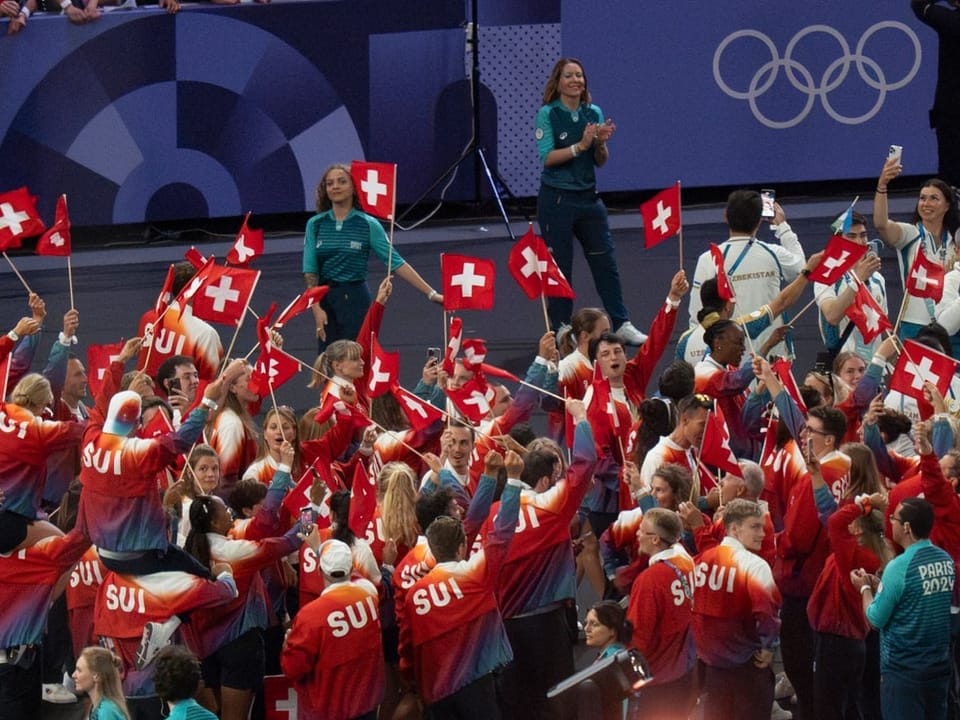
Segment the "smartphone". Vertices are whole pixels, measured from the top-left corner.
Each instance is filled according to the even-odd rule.
[[[428,361],[434,359],[439,361],[442,356],[440,347],[427,347],[427,357]]]
[[[774,205],[776,196],[775,190],[771,189],[761,189],[762,209],[762,218],[773,218],[775,214],[775,209]]]
[[[896,145],[890,145],[888,153],[888,160],[895,160],[899,163],[902,163],[902,146]]]
[[[181,380],[178,378],[170,378],[167,382],[168,389],[170,393],[177,392],[175,393],[180,393],[181,389]]]
[[[806,460],[809,462],[814,458],[812,438],[808,438],[806,442]]]
[[[299,517],[299,525],[305,530],[314,523],[313,509],[308,506],[301,509]]]

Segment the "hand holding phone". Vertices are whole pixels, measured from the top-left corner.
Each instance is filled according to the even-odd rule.
[[[761,189],[762,209],[762,218],[772,219],[775,215],[775,204],[776,192],[772,189]]]

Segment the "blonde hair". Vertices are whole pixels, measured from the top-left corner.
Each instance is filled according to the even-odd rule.
[[[390,462],[385,465],[378,476],[378,496],[380,500],[381,516],[385,537],[394,539],[408,548],[412,548],[417,540],[415,507],[417,498],[415,486],[417,478],[410,466],[402,462]]]
[[[97,646],[87,646],[81,653],[99,686],[101,696],[110,700],[116,705],[127,720],[132,720],[124,698],[121,679],[122,664],[119,658],[108,649]]]
[[[38,373],[30,373],[23,377],[14,388],[11,394],[11,403],[27,409],[35,409],[39,411],[53,402],[53,395],[50,383],[45,377]]]
[[[293,427],[295,435],[292,444],[294,448],[294,459],[291,468],[291,474],[296,475],[300,467],[301,460],[300,441],[300,425],[294,412],[291,408],[284,406],[270,407],[264,415],[261,427],[260,440],[256,460],[260,460],[270,455],[265,434],[268,425],[275,416],[282,426],[283,421],[287,422]]]

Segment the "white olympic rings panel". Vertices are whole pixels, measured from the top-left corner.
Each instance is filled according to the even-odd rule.
[[[800,30],[790,40],[782,57],[772,39],[760,31],[748,29],[738,30],[728,35],[718,46],[713,56],[713,72],[716,83],[724,93],[735,99],[747,101],[755,118],[762,124],[773,129],[784,129],[796,126],[808,116],[818,98],[827,114],[839,123],[854,125],[864,123],[876,115],[884,103],[887,93],[902,88],[912,81],[920,68],[922,53],[920,41],[911,28],[897,21],[881,21],[868,28],[859,39],[854,52],[844,36],[835,28],[821,24],[811,25]],[[902,78],[889,80],[877,60],[864,54],[865,45],[873,35],[886,28],[901,31],[913,46],[914,56],[912,67]],[[721,58],[730,45],[744,38],[753,38],[766,46],[771,58],[754,72],[745,91],[735,89],[722,77],[720,69]],[[792,87],[806,95],[806,102],[795,116],[786,120],[774,120],[763,114],[756,101],[776,83],[781,67]],[[855,66],[860,79],[868,86],[878,92],[876,100],[865,113],[853,117],[840,113],[831,105],[829,94],[841,86],[850,74],[851,66]],[[794,58],[797,46],[803,39],[815,33],[823,33],[837,42],[842,53],[825,68],[817,84],[809,69]]]

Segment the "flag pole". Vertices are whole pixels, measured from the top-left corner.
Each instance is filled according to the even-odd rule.
[[[259,281],[261,274],[258,272],[249,295],[242,314],[236,328],[230,343],[221,361],[220,372],[229,360],[230,356],[245,318],[247,312],[253,312],[250,308],[250,301]]]
[[[29,294],[33,294],[33,292],[22,275],[13,263],[5,251],[3,251],[2,254],[7,261],[13,271],[22,284]]]
[[[816,298],[814,298],[797,313],[790,321],[789,325],[792,326],[803,313],[816,303]]]
[[[517,382],[522,385],[530,388],[550,397],[558,400],[565,403],[565,398],[558,395],[535,385],[527,382],[518,378]]]
[[[550,332],[551,328],[547,308],[547,304],[546,297],[543,291],[541,282],[541,303],[546,330],[546,332]]]
[[[393,163],[393,189],[392,208],[389,216],[390,226],[388,241],[389,246],[388,250],[387,275],[388,280],[392,275],[392,259],[394,247],[394,233],[396,209],[397,185],[397,166]]]
[[[71,257],[69,254],[67,257],[68,281],[70,301],[70,308],[75,309],[74,295],[74,291],[72,277],[72,270]]]
[[[681,182],[678,178],[677,182],[678,198],[678,208],[679,224],[678,237],[679,259],[679,268],[682,272],[683,268],[683,246],[682,235],[683,231],[682,214],[682,195]]]
[[[68,282],[70,303],[70,309],[75,309],[74,294],[72,275],[72,269],[71,256],[69,253],[67,256]],[[62,196],[64,205],[65,216],[69,217],[67,205],[67,196],[65,192]]]
[[[894,336],[898,336],[899,329],[906,307],[909,298],[910,296],[905,286],[902,300],[894,327],[892,332]]]

